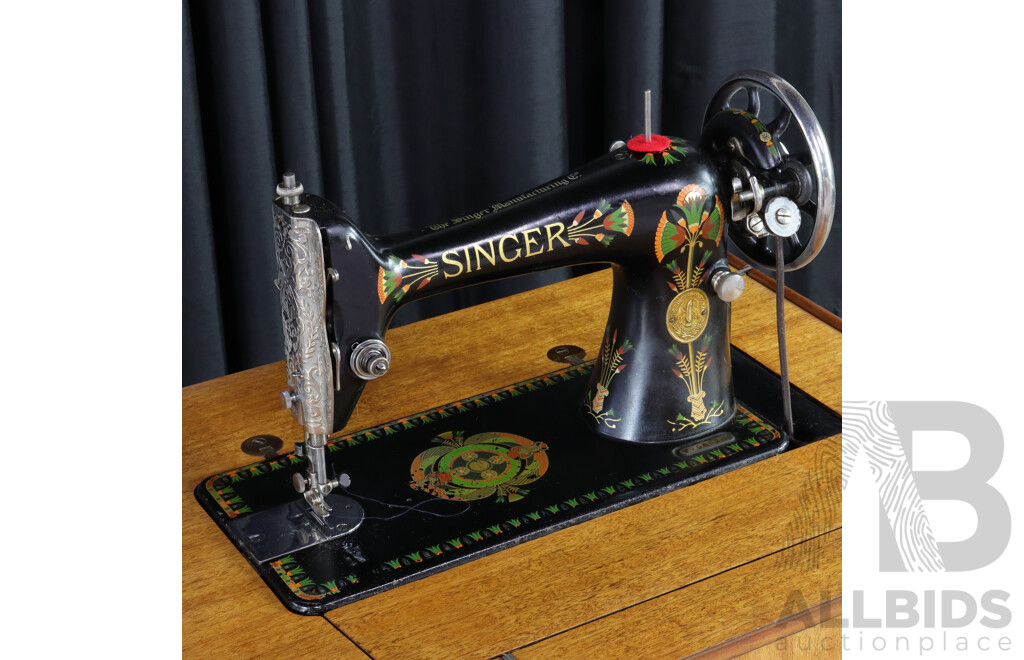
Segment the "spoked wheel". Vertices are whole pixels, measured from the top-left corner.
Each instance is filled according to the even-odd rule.
[[[747,147],[735,140],[719,141],[718,151],[728,151],[733,179],[733,222],[729,223],[730,238],[741,253],[754,262],[774,269],[776,237],[782,236],[785,270],[796,270],[810,263],[820,251],[830,231],[835,207],[835,183],[832,159],[820,124],[802,96],[786,81],[766,71],[745,70],[731,76],[714,95],[705,113],[704,130],[715,120],[712,132],[722,135],[722,113],[736,114],[735,123],[755,137],[747,142]],[[768,105],[778,105],[771,121],[762,121],[762,112],[768,112]],[[774,97],[774,102],[764,97],[765,93]],[[799,223],[791,222],[798,213]]]

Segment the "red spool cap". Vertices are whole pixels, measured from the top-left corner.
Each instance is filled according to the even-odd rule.
[[[670,138],[652,133],[650,141],[647,141],[644,134],[639,134],[632,138],[627,142],[627,146],[631,151],[643,153],[660,152],[667,150],[671,145]]]

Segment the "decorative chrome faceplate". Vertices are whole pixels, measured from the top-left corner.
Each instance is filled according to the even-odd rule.
[[[280,294],[289,388],[299,400],[292,408],[292,414],[309,434],[331,434],[333,422],[333,373],[325,321],[326,286],[323,248],[318,223],[306,218],[288,218],[275,209],[275,240],[278,269],[277,284]]]

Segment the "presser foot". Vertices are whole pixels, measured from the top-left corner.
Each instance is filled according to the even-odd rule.
[[[355,499],[338,494],[330,493],[322,496],[323,503],[331,515],[321,515],[303,499],[259,511],[227,522],[228,533],[244,552],[252,556],[255,561],[264,562],[291,554],[310,547],[350,534],[360,527],[365,515],[362,507]]]
[[[309,465],[305,477],[299,472],[293,474],[292,481],[294,489],[299,493],[303,495],[309,506],[316,515],[325,518],[329,516],[333,509],[325,497],[338,487],[346,488],[352,483],[349,475],[343,473],[335,479],[327,480],[323,445],[311,445],[304,443],[296,443],[296,454],[307,458]]]
[[[293,486],[298,493],[302,494],[309,506],[315,514],[324,518],[328,517],[333,509],[327,500],[327,495],[331,494],[333,490],[340,487],[347,488],[351,483],[350,477],[346,474],[342,474],[336,479],[325,481],[321,481],[312,465],[304,478],[301,473],[294,473],[293,478]]]
[[[355,499],[332,492],[339,487],[348,487],[351,483],[349,476],[343,473],[334,479],[327,479],[322,445],[309,447],[306,443],[297,443],[297,454],[306,456],[309,462],[305,477],[300,471],[292,474],[292,486],[304,498],[275,505],[227,523],[228,533],[242,549],[258,562],[264,562],[291,554],[350,534],[358,529],[365,516],[362,506]]]
[[[330,494],[338,484],[337,479],[322,484],[311,466],[305,477],[299,471],[293,475],[293,486],[298,493],[302,494],[312,511],[319,516],[326,517],[330,514],[332,507],[326,503],[326,495]]]

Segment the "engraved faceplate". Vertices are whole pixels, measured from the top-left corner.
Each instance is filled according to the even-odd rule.
[[[299,398],[292,412],[308,434],[331,434],[333,421],[333,374],[325,322],[326,287],[323,248],[318,225],[310,219],[281,217],[275,223],[275,241],[278,269],[277,284],[280,294],[289,389]]]

